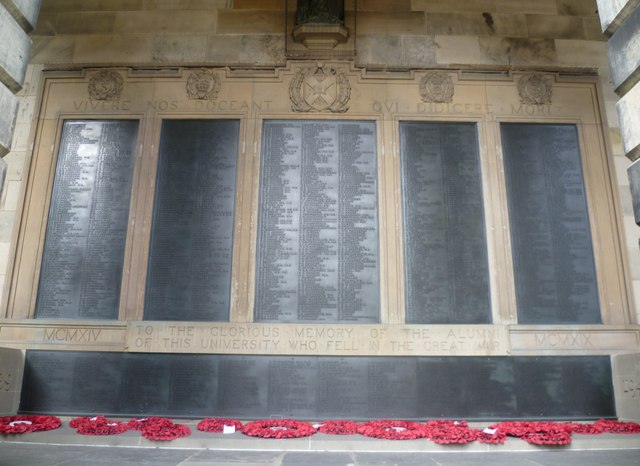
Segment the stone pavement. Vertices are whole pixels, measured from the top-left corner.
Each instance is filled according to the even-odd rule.
[[[640,466],[640,435],[574,435],[571,445],[564,447],[536,447],[516,438],[509,438],[504,445],[488,445],[475,442],[465,445],[439,445],[427,440],[394,441],[373,439],[357,435],[341,436],[318,434],[308,438],[280,440],[252,438],[238,433],[227,435],[201,432],[196,429],[196,421],[175,421],[188,424],[192,431],[192,436],[168,442],[153,442],[142,438],[139,432],[131,431],[115,436],[94,437],[79,435],[65,423],[61,428],[53,431],[11,436],[0,436],[0,466],[79,466],[83,465],[138,466],[152,465],[163,466],[221,466],[226,465],[287,466],[355,466],[470,465],[474,464],[499,465],[554,466],[558,465],[603,466],[607,465]]]

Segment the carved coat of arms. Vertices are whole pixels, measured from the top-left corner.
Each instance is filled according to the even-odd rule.
[[[124,82],[120,74],[111,70],[102,70],[98,72],[90,79],[88,87],[88,92],[90,100],[98,100],[113,101],[119,99],[123,90]]]
[[[448,103],[452,101],[454,93],[454,87],[453,82],[450,76],[443,72],[430,72],[423,77],[419,86],[420,93],[424,102],[443,103]]]
[[[335,68],[320,64],[299,70],[291,82],[289,89],[292,110],[300,112],[329,111],[336,113],[347,112],[351,91],[351,86],[344,72]]]
[[[220,87],[220,82],[219,77],[209,70],[203,69],[196,72],[192,72],[189,76],[187,80],[186,88],[189,99],[196,100],[216,100]]]
[[[540,74],[533,73],[522,76],[518,82],[518,90],[521,101],[521,103],[526,104],[535,105],[550,104],[552,96],[552,84],[551,79]]]
[[[10,390],[12,384],[13,378],[12,374],[7,372],[0,372],[0,392],[4,391],[7,392]]]

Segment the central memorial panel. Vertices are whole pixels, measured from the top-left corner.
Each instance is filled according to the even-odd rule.
[[[256,276],[255,320],[265,322],[350,322],[379,323],[379,285],[376,144],[375,121],[297,121],[271,120],[264,123],[262,145]]]

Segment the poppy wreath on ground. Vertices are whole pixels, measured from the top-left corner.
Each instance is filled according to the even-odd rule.
[[[601,433],[601,430],[593,424],[585,424],[572,422],[562,423],[562,427],[567,431],[571,433],[592,435]]]
[[[17,434],[53,430],[59,428],[62,424],[60,419],[55,416],[33,415],[18,415],[12,416],[0,417],[0,434]]]
[[[358,431],[361,435],[375,438],[397,440],[407,440],[427,437],[426,427],[416,422],[393,420],[377,420],[364,423],[359,426]]]
[[[571,443],[571,434],[563,424],[552,422],[504,422],[490,427],[496,429],[506,435],[518,437],[527,442],[532,444],[543,445],[566,445]]]
[[[481,443],[498,445],[496,444],[504,444],[508,435],[496,429],[493,433],[491,433],[485,430],[476,430],[475,432],[476,440]],[[491,430],[490,428],[486,430]]]
[[[308,422],[303,422],[290,419],[272,419],[268,420],[258,420],[247,423],[243,428],[242,432],[246,435],[255,437],[283,439],[288,438],[297,438],[311,436],[317,432],[315,428]]]
[[[535,432],[529,432],[520,438],[523,440],[531,444],[540,445],[567,445],[571,443],[571,433],[561,428],[546,428],[548,429]]]
[[[170,423],[162,422],[153,423],[145,425],[140,434],[145,438],[156,441],[169,441],[191,435],[191,431],[188,426],[181,424],[174,424],[171,420]]]
[[[350,435],[358,433],[359,424],[353,421],[343,420],[331,420],[329,421],[324,421],[318,429],[318,431],[325,434],[342,435]]]
[[[127,423],[110,420],[103,416],[97,416],[90,418],[76,418],[70,421],[70,426],[77,429],[77,433],[83,435],[101,436],[108,435],[115,435],[128,431]]]
[[[167,425],[172,425],[173,421],[168,418],[162,417],[147,417],[145,418],[131,419],[127,424],[129,429],[138,431],[142,431],[146,427],[153,424],[154,425],[158,424]]]
[[[198,430],[206,432],[223,432],[225,426],[231,426],[235,427],[235,430],[239,432],[243,430],[243,423],[235,419],[221,418],[208,418],[199,422],[197,426]]]
[[[605,433],[632,434],[640,433],[640,424],[633,422],[625,422],[621,421],[600,419],[594,423],[594,427],[597,428],[600,432]]]
[[[432,420],[424,424],[427,438],[439,444],[463,444],[471,442],[475,440],[477,435],[476,432],[470,429],[466,421]]]

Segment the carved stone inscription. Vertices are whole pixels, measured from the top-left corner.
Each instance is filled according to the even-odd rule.
[[[576,127],[571,125],[513,124],[501,124],[511,232],[511,238],[519,324],[584,324],[601,322],[592,244]]]
[[[401,156],[403,180],[403,205],[405,240],[406,319],[408,323],[489,323],[491,319],[488,266],[481,175],[475,124],[456,123],[402,122],[400,126],[401,138]]]
[[[488,325],[456,325],[410,326],[400,325],[378,326],[361,324],[357,325],[251,324],[220,323],[216,324],[199,323],[186,325],[180,323],[130,322],[127,333],[127,347],[129,351],[188,353],[332,355],[499,355],[508,354],[509,334],[506,326]]]
[[[145,319],[154,320],[221,321],[228,320],[229,311],[236,175],[239,124],[238,120],[164,120],[162,129],[147,282],[145,297]]]
[[[138,125],[138,121],[66,121],[63,128],[47,226],[36,308],[36,318],[97,319],[117,319],[123,262]]]
[[[314,419],[346,418],[351,419],[393,418],[420,419],[437,417],[477,419],[574,417],[586,419],[615,416],[609,357],[463,357],[449,358],[427,357],[379,357],[202,355],[28,351],[21,409],[24,413],[94,414],[96,410],[123,416],[138,415],[208,416],[246,418],[288,417]],[[335,381],[337,387],[329,387]]]
[[[302,321],[323,322],[348,321],[370,323],[379,321],[379,291],[375,123],[358,121],[274,121],[265,122],[263,132],[257,255],[255,321],[290,322]]]

